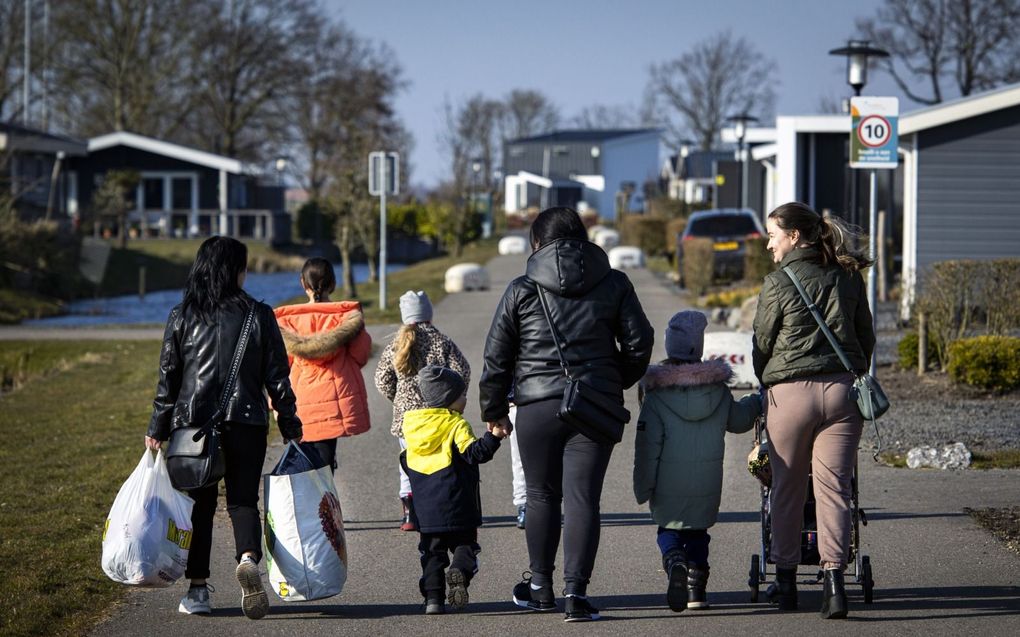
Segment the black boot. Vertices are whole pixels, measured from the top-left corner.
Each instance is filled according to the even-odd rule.
[[[778,593],[777,598],[779,609],[785,611],[798,610],[796,578],[797,572],[797,568],[777,568],[776,575],[776,580],[778,587]]]
[[[403,512],[402,522],[400,527],[402,531],[417,531],[417,520],[414,511],[413,498],[409,495],[405,497],[401,497]]]
[[[688,600],[687,584],[688,580],[688,568],[686,554],[681,550],[674,549],[668,552],[663,556],[663,566],[668,578],[668,586],[666,595],[669,608],[675,612],[681,612],[687,608]]]
[[[708,610],[710,606],[707,601],[707,597],[706,588],[710,570],[708,565],[702,566],[690,564],[688,568],[688,576],[687,580],[688,592],[688,599],[687,608],[694,610]]]
[[[826,569],[824,573],[823,598],[820,614],[823,619],[842,619],[848,617],[847,600],[844,583],[844,575],[841,569]]]

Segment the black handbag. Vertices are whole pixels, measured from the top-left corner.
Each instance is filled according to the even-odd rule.
[[[562,351],[558,336],[550,315],[541,286],[536,283],[540,304],[550,329],[562,369],[567,379],[567,384],[558,413],[559,418],[579,433],[600,444],[615,444],[621,442],[625,425],[630,419],[631,415],[629,411],[611,397],[601,392],[582,380],[573,377]]]
[[[176,489],[184,491],[203,488],[219,481],[225,475],[225,463],[219,440],[220,430],[237,377],[254,321],[255,306],[253,302],[244,320],[227,379],[224,385],[219,405],[211,418],[202,426],[186,426],[173,429],[166,447],[165,455],[170,481]]]
[[[872,422],[874,426],[879,447],[881,450],[881,440],[878,432],[877,419],[887,412],[890,407],[889,399],[875,377],[867,372],[858,375],[853,369],[849,360],[822,316],[820,310],[810,298],[799,279],[789,267],[783,267],[784,271],[793,282],[812,315],[847,371],[854,375],[855,379],[851,391],[850,399],[855,402],[863,418]],[[878,451],[874,454],[877,458]]]

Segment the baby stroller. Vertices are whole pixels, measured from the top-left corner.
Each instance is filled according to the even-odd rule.
[[[871,562],[869,556],[863,555],[860,549],[860,526],[867,526],[867,518],[858,501],[858,471],[855,463],[851,484],[850,514],[852,522],[850,540],[849,567],[847,573],[847,581],[854,581],[862,586],[865,603],[872,603],[874,591]],[[765,484],[761,484],[760,516],[761,520],[760,553],[752,555],[748,581],[751,602],[758,602],[760,586],[769,582],[769,564],[774,564],[770,552],[772,529],[770,497],[770,487]],[[809,474],[804,516],[804,523],[801,535],[801,554],[800,565],[818,567],[820,560],[817,538],[817,527],[813,489],[813,477]],[[754,424],[755,440],[760,446],[759,454],[767,453],[768,441],[764,416],[758,418]],[[777,585],[773,580],[766,590],[766,597],[770,602],[777,594]],[[819,569],[815,584],[823,581],[823,572]]]

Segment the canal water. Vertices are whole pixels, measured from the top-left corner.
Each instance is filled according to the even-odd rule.
[[[67,314],[48,318],[23,321],[22,325],[36,327],[62,327],[143,324],[164,324],[172,307],[181,301],[183,289],[154,291],[145,295],[144,299],[139,299],[138,294],[76,301],[67,305]],[[303,293],[298,272],[248,273],[244,288],[254,298],[273,306]],[[366,264],[355,264],[353,268],[356,283],[364,285],[368,278],[368,268]],[[388,274],[398,271],[406,266],[392,263],[387,269]],[[337,278],[340,277],[341,267],[336,263]]]

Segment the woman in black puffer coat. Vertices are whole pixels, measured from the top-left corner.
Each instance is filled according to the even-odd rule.
[[[532,575],[514,589],[514,602],[534,610],[555,610],[551,575],[560,538],[561,502],[563,511],[564,569],[567,621],[598,619],[598,611],[587,602],[586,591],[598,548],[600,529],[599,506],[603,482],[613,446],[592,441],[560,420],[557,415],[567,382],[537,293],[540,285],[572,374],[623,404],[623,391],[641,379],[649,363],[653,341],[652,330],[627,275],[610,268],[606,252],[589,240],[578,214],[569,208],[550,208],[538,215],[531,228],[532,253],[525,274],[511,282],[498,305],[487,339],[480,387],[482,416],[490,426],[509,427],[507,398],[513,388],[518,442],[527,485],[528,519],[526,534]]]
[[[254,304],[254,319],[233,391],[225,410],[220,441],[226,468],[225,481],[227,508],[233,528],[238,566],[235,572],[242,589],[242,610],[247,617],[258,620],[268,612],[268,599],[261,582],[258,565],[262,552],[262,530],[257,506],[263,464],[266,453],[269,416],[268,392],[283,438],[301,441],[302,425],[296,414],[296,400],[290,384],[286,349],[272,308],[251,298],[242,288],[246,274],[247,248],[243,243],[227,237],[213,237],[202,243],[188,277],[182,303],[172,309],[166,325],[159,365],[159,380],[151,419],[145,439],[146,446],[155,450],[168,439],[173,428],[205,425],[217,410],[246,315]],[[185,576],[192,581],[188,592],[180,602],[179,612],[204,615],[212,611],[206,579],[209,575],[213,520],[217,504],[218,483],[187,492],[196,501],[192,514],[193,534]]]

